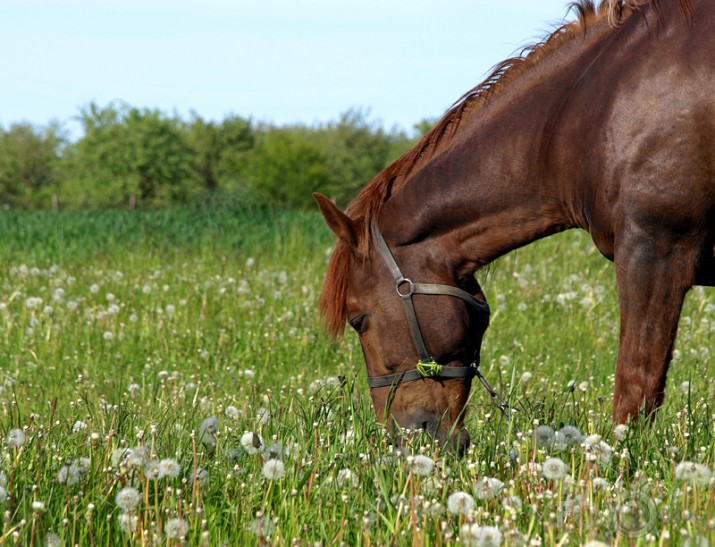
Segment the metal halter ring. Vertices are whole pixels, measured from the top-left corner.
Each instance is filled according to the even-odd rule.
[[[415,289],[414,284],[411,280],[407,278],[402,277],[396,280],[396,291],[399,296],[404,299],[409,298],[414,294],[415,294],[414,289]],[[404,293],[400,290],[403,285],[408,285],[408,292]]]

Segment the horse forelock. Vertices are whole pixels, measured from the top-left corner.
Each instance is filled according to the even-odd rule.
[[[508,84],[549,56],[565,44],[587,32],[592,25],[606,19],[613,30],[634,14],[643,12],[644,7],[651,6],[660,20],[663,0],[602,0],[598,6],[593,0],[577,0],[568,4],[568,9],[575,12],[576,18],[559,26],[539,42],[525,47],[515,56],[505,60],[495,66],[485,80],[457,100],[432,129],[421,138],[417,145],[396,160],[382,171],[362,189],[346,210],[347,215],[361,226],[362,240],[369,246],[370,238],[370,226],[391,194],[399,190],[409,179],[410,174],[438,155],[451,141],[463,121],[507,88]],[[344,243],[338,242],[330,260],[320,300],[320,304],[329,332],[336,336],[343,333],[346,319],[348,281],[353,252]],[[676,4],[680,13],[689,20],[692,15],[690,0],[669,0]]]

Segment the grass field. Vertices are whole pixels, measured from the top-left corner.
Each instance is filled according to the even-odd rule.
[[[234,204],[231,208],[211,205],[164,212],[44,213],[0,212],[0,395],[2,543],[17,545],[330,545],[446,545],[580,545],[705,545],[715,542],[715,409],[712,365],[715,334],[715,290],[692,290],[681,323],[665,404],[652,427],[613,431],[610,412],[618,334],[618,316],[612,265],[600,257],[584,233],[563,233],[505,257],[481,280],[494,311],[483,348],[482,371],[515,408],[509,422],[494,411],[485,392],[474,386],[467,423],[474,442],[466,457],[457,460],[421,439],[403,451],[396,450],[375,420],[369,400],[360,348],[352,334],[335,343],[324,333],[315,306],[333,239],[317,213],[284,213]]]

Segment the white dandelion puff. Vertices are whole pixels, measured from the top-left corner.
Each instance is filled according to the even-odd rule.
[[[197,484],[202,487],[207,486],[209,478],[209,471],[203,468],[198,468],[193,472],[191,480],[192,484],[196,483]]]
[[[240,442],[241,444],[248,454],[257,454],[263,450],[265,446],[263,439],[260,435],[254,432],[247,432],[242,435]]]
[[[411,457],[407,460],[409,467],[410,471],[415,475],[423,476],[427,476],[431,474],[434,468],[435,464],[434,460],[424,455],[416,455],[418,456]]]
[[[203,420],[199,429],[199,439],[205,446],[216,446],[216,434],[218,430],[218,420],[214,415]]]
[[[26,436],[23,430],[18,428],[14,428],[9,430],[6,438],[6,442],[8,446],[13,447],[19,447],[25,444]]]
[[[460,529],[460,540],[464,545],[478,547],[498,547],[503,542],[503,536],[497,527],[489,526],[480,526],[476,524],[464,524]]]
[[[126,458],[126,462],[129,466],[138,468],[143,467],[150,458],[151,454],[151,449],[147,446],[138,446],[131,449],[128,453]]]
[[[115,498],[115,501],[118,507],[123,511],[129,513],[138,507],[141,501],[141,495],[138,490],[132,487],[126,487],[119,490]]]
[[[4,486],[0,486],[0,504],[4,503],[9,498],[8,493],[5,487]]]
[[[176,478],[181,472],[181,468],[179,464],[175,459],[171,458],[164,458],[159,463],[159,477],[157,478],[162,478],[166,477],[171,478]]]
[[[510,508],[519,511],[523,508],[523,501],[519,496],[513,495],[507,495],[502,501],[502,506],[505,508]]]
[[[560,458],[552,457],[546,460],[542,465],[542,475],[549,480],[560,480],[564,478],[569,468]]]
[[[43,541],[43,547],[62,547],[63,543],[62,539],[54,532],[50,531],[46,535]]]
[[[555,437],[555,433],[553,429],[546,425],[542,425],[537,428],[536,435],[536,439],[538,447],[546,447],[550,446],[553,442]]]
[[[266,425],[270,420],[271,415],[269,410],[264,407],[262,407],[258,410],[256,418],[259,423],[263,425]]]
[[[144,466],[144,474],[147,479],[152,481],[157,480],[160,476],[160,465],[159,460],[153,459],[146,462]]]
[[[628,425],[624,424],[618,424],[614,429],[614,438],[618,441],[624,441],[628,433],[629,429]]]
[[[706,466],[702,464],[688,461],[683,461],[677,465],[674,472],[676,480],[684,482],[689,482],[701,486],[708,485],[712,477],[712,471]]]
[[[474,498],[469,494],[461,490],[450,495],[447,501],[447,506],[449,511],[454,514],[458,514],[467,515],[473,511],[475,506]]]
[[[555,434],[552,445],[556,450],[565,450],[568,446],[580,444],[583,438],[582,434],[576,427],[567,425],[562,428]]]
[[[110,457],[110,461],[112,466],[116,467],[120,465],[125,464],[128,457],[131,453],[131,449],[125,448],[118,448],[113,451]]]
[[[241,410],[236,407],[232,405],[230,405],[226,407],[225,412],[226,416],[230,418],[235,420],[239,418],[241,414]]]
[[[270,459],[265,462],[262,469],[262,472],[265,478],[269,480],[277,480],[283,477],[285,473],[285,467],[282,461],[277,459]]]
[[[137,532],[138,528],[138,516],[134,514],[122,513],[118,516],[118,523],[121,530],[125,533],[129,534],[133,534]]]
[[[166,524],[165,530],[167,538],[172,539],[179,539],[186,538],[189,530],[189,525],[184,519],[178,518],[174,518],[169,520]]]
[[[338,486],[342,487],[347,486],[355,488],[359,485],[359,478],[356,473],[349,469],[341,469],[338,473],[336,479]]]
[[[504,483],[498,479],[490,477],[484,477],[476,483],[474,490],[475,492],[475,496],[481,501],[491,499],[500,494],[504,487]]]
[[[28,309],[35,309],[39,308],[42,304],[43,303],[43,299],[39,297],[30,297],[26,299],[25,303],[25,307]]]
[[[600,477],[595,477],[591,480],[592,486],[594,491],[607,491],[610,487],[609,482],[604,479]]]

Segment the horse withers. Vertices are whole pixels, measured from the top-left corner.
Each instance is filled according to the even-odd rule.
[[[337,336],[347,321],[358,333],[366,361],[372,398],[379,420],[412,429],[423,429],[463,449],[470,439],[463,429],[464,411],[488,318],[488,305],[473,273],[503,254],[541,238],[571,228],[587,229],[600,252],[615,264],[621,319],[613,414],[619,424],[654,411],[663,401],[667,370],[685,295],[694,284],[715,285],[715,49],[715,5],[704,0],[603,1],[598,9],[588,0],[575,4],[579,16],[518,57],[499,64],[487,80],[463,96],[421,141],[366,185],[344,213],[325,197],[315,196],[328,225],[338,238],[325,280],[320,303],[330,331]]]

